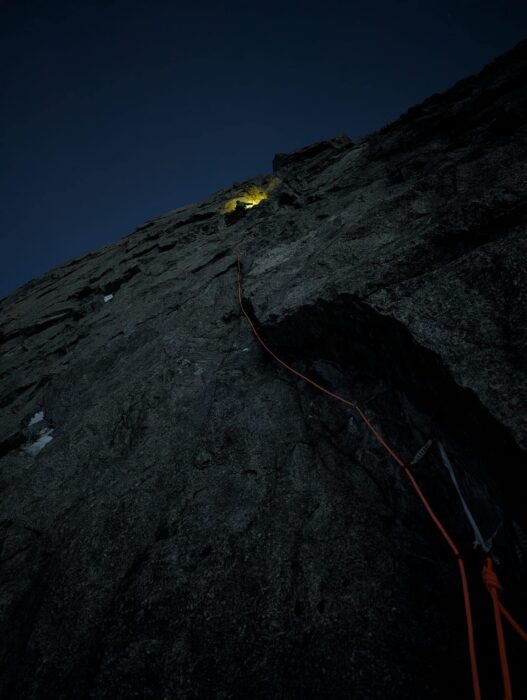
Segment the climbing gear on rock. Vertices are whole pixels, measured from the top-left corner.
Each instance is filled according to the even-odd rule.
[[[483,552],[490,552],[490,542],[484,539],[478,526],[466,502],[458,482],[455,472],[442,443],[438,440],[438,448],[443,462],[450,476],[452,482],[457,492],[464,511],[473,531],[475,539],[475,545],[479,546]]]
[[[481,700],[481,696],[473,627],[470,597],[464,562],[458,549],[432,508],[415,479],[408,463],[405,462],[387,442],[358,405],[351,401],[329,390],[293,368],[272,351],[259,334],[243,303],[241,279],[241,261],[238,253],[237,258],[237,292],[240,308],[258,342],[277,362],[291,373],[330,397],[351,407],[360,417],[377,440],[404,471],[430,517],[451,549],[457,561],[461,580],[465,611],[468,641],[473,687],[474,700]]]
[[[502,590],[500,583],[493,569],[493,564],[492,559],[489,555],[486,559],[482,574],[484,583],[491,597],[494,613],[500,661],[504,691],[504,700],[512,700],[512,692],[505,641],[499,604],[498,591]]]
[[[423,446],[416,454],[409,464],[414,467],[415,465],[422,460],[429,450],[433,443],[433,439],[429,439]]]
[[[512,700],[512,691],[503,626],[502,621],[502,615],[525,642],[527,639],[527,633],[516,621],[501,602],[499,596],[503,589],[494,569],[492,557],[487,555],[482,572],[482,576],[484,584],[491,597],[493,606],[500,662],[504,691],[504,700]]]
[[[403,470],[428,514],[455,556],[458,566],[464,602],[474,700],[481,700],[481,695],[470,596],[464,561],[459,550],[433,509],[417,482],[410,468],[422,459],[434,441],[430,439],[417,453],[411,462],[405,462],[387,442],[357,404],[329,390],[287,364],[262,339],[243,303],[242,291],[240,254],[237,252],[237,294],[241,312],[245,317],[257,341],[271,357],[289,372],[334,399],[352,408],[359,416],[376,439]],[[498,595],[501,587],[493,568],[492,559],[488,555],[483,572],[483,578],[492,599],[494,608],[505,697],[504,700],[512,700],[510,679],[501,619],[502,614],[523,639],[527,641],[527,634],[512,617],[500,602]],[[460,498],[466,515],[473,528],[476,540],[483,550],[488,553],[489,545],[484,539],[464,499],[451,464],[441,443],[438,442],[440,453]]]

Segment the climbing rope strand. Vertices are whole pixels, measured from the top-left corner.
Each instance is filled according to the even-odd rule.
[[[441,457],[461,501],[463,509],[474,533],[475,541],[487,555],[482,574],[484,583],[490,595],[493,607],[498,645],[500,665],[504,691],[504,700],[512,700],[512,690],[502,618],[506,619],[522,638],[527,641],[527,635],[502,604],[499,597],[499,592],[503,589],[494,570],[492,558],[488,555],[495,534],[486,542],[465,500],[457,479],[455,472],[442,443],[438,440],[438,446]]]
[[[470,600],[470,595],[465,567],[462,559],[458,554],[457,559],[463,593],[469,651],[471,669],[471,673],[473,685],[473,692],[475,700],[481,700],[481,692],[479,678],[473,621]]]
[[[505,640],[503,629],[499,597],[499,592],[503,589],[493,568],[493,561],[491,557],[487,556],[482,573],[482,577],[485,585],[491,597],[493,608],[501,669],[504,692],[504,700],[512,700],[512,692]]]
[[[522,639],[527,642],[527,633],[512,616],[509,612],[505,607],[501,601],[499,601],[499,606],[501,613],[503,616]]]
[[[253,333],[260,344],[280,365],[304,381],[310,384],[327,395],[347,405],[356,411],[380,443],[390,454],[397,463],[403,468],[404,462],[390,446],[386,442],[382,436],[361,409],[353,402],[329,390],[290,366],[271,350],[261,337],[258,332],[248,313],[246,311],[243,304],[240,271],[241,261],[238,257],[238,296],[239,302],[242,312],[249,324]]]
[[[457,560],[462,586],[467,632],[467,637],[473,685],[474,699],[479,700],[481,697],[474,630],[471,607],[470,595],[464,562],[460,554],[458,549],[439,519],[433,510],[408,466],[404,464],[404,470],[414,489],[434,523],[451,549]]]
[[[491,597],[493,607],[501,668],[504,690],[504,696],[505,700],[512,700],[512,692],[505,640],[502,621],[503,616],[518,634],[527,642],[527,634],[516,621],[501,602],[499,597],[502,587],[496,574],[493,567],[493,561],[491,557],[487,556],[482,572],[483,581]]]
[[[464,563],[458,549],[432,508],[418,484],[408,466],[395,451],[389,445],[357,404],[329,390],[290,366],[271,350],[261,337],[243,304],[241,278],[241,263],[239,253],[237,259],[237,291],[240,308],[258,342],[282,367],[328,396],[347,405],[357,412],[368,428],[378,441],[404,471],[429,515],[456,557],[458,564],[462,586],[467,628],[467,633],[473,685],[474,700],[481,700],[481,696],[471,608],[470,596]]]
[[[460,554],[458,549],[439,519],[436,515],[410,470],[407,465],[403,465],[403,468],[415,491],[422,502],[429,515],[456,557],[460,559]]]

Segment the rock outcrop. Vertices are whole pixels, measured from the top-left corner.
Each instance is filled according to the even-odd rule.
[[[527,211],[527,43],[522,44],[471,78],[409,110],[397,121],[354,144],[345,136],[274,158],[274,172],[153,220],[120,241],[61,266],[1,301],[0,558],[0,697],[10,699],[112,698],[467,698],[471,692],[463,606],[456,562],[397,466],[353,412],[284,371],[257,344],[240,312],[236,292],[236,251],[241,252],[244,301],[266,342],[295,368],[357,403],[407,461],[431,438],[441,439],[456,467],[461,487],[486,537],[492,536],[507,604],[525,619],[527,552],[524,479],[526,465]],[[490,698],[501,693],[490,604],[480,579],[481,558],[456,493],[434,447],[416,467],[416,477],[460,547],[469,567],[483,688]],[[527,688],[520,641],[508,638],[514,687],[519,697]],[[241,203],[229,221],[224,203],[239,200],[250,187],[270,194],[255,206]]]

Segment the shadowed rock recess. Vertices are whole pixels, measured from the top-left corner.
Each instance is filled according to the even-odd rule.
[[[526,264],[527,44],[523,43],[469,79],[407,111],[399,120],[355,143],[343,136],[274,158],[273,172],[148,222],[120,241],[57,268],[1,301],[0,564],[0,696],[6,699],[253,698],[470,698],[471,686],[462,595],[456,563],[397,464],[382,449],[356,414],[285,371],[258,345],[240,311],[236,294],[236,249],[241,249],[244,302],[267,343],[295,368],[360,405],[394,448],[409,461],[429,438],[440,438],[457,470],[460,485],[485,537],[493,535],[505,603],[520,621],[526,622],[527,535],[525,505],[527,282]],[[466,558],[472,594],[482,685],[486,697],[502,697],[491,604],[480,577],[482,559],[453,486],[434,445],[416,467],[414,474]],[[523,642],[507,629],[513,687],[518,698],[527,691]]]

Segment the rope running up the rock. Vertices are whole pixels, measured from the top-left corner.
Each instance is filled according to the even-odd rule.
[[[237,292],[240,308],[258,342],[273,358],[277,362],[288,371],[330,397],[352,408],[360,417],[377,440],[403,470],[409,480],[430,517],[449,546],[457,560],[462,587],[465,611],[474,700],[481,700],[481,696],[471,608],[470,596],[464,562],[457,547],[429,503],[414,477],[408,465],[387,442],[358,405],[351,401],[329,390],[293,368],[272,351],[260,336],[243,303],[241,277],[241,261],[238,253],[237,258]]]

